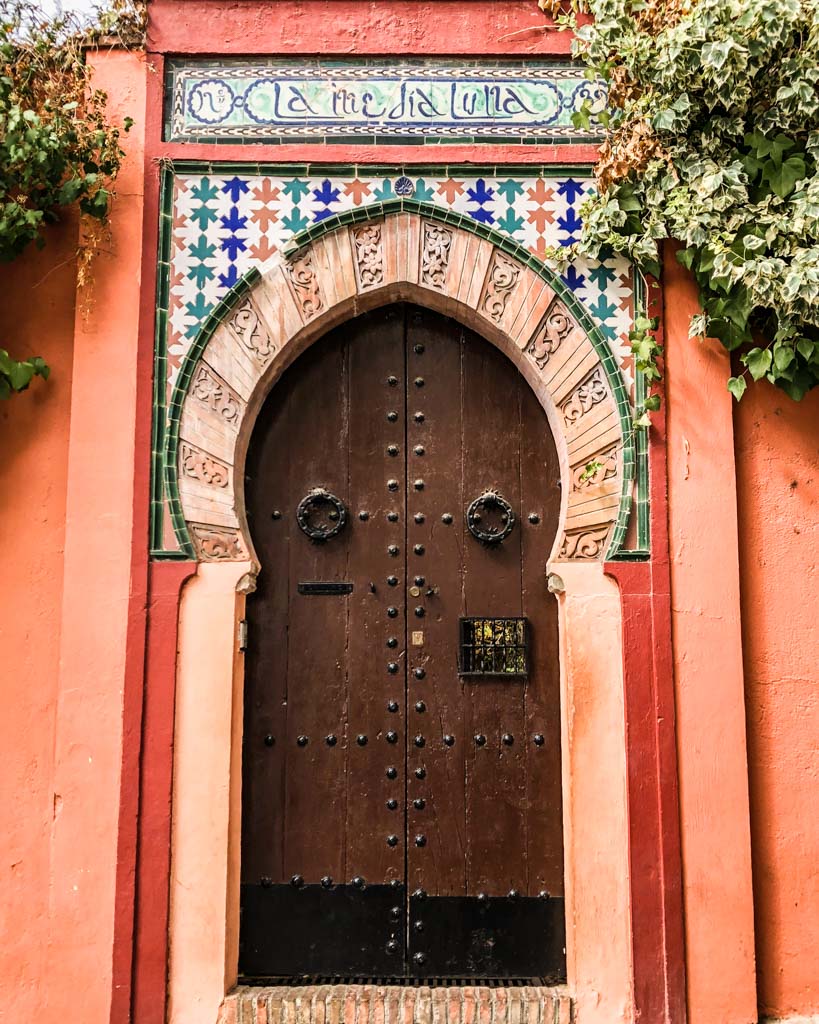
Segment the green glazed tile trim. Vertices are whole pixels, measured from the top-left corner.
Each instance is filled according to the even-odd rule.
[[[164,451],[164,482],[170,516],[178,542],[186,557],[195,558],[195,552],[183,513],[178,484],[178,450],[182,411],[196,364],[217,328],[238,302],[262,276],[258,268],[251,268],[213,308],[206,318],[182,362],[172,394],[168,412],[168,420],[166,440]]]
[[[647,429],[634,430],[629,423],[629,430],[633,439],[636,475],[634,500],[630,500],[628,514],[624,515],[623,507],[619,511],[615,535],[619,535],[621,545],[629,524],[631,514],[636,513],[637,540],[635,549],[624,549],[620,547],[609,556],[611,560],[625,560],[629,561],[646,560],[650,557],[650,529],[648,451],[649,438]],[[646,290],[643,275],[635,267],[635,313],[639,315],[644,314],[646,309]],[[635,407],[640,408],[647,394],[645,375],[635,369]]]
[[[364,161],[355,164],[326,161],[309,163],[279,162],[256,162],[238,163],[229,161],[180,159],[173,162],[175,174],[231,174],[239,167],[242,173],[260,175],[283,175],[295,177],[315,176],[354,175],[362,171],[374,177],[396,178],[406,174],[412,176],[463,174],[490,177],[523,175],[527,177],[590,176],[594,167],[587,163],[544,163],[540,164],[507,162],[495,164],[466,164],[454,162],[435,162],[415,161],[387,164],[371,164]]]
[[[156,278],[157,306],[155,316],[151,473],[151,492],[149,522],[149,544],[152,552],[161,550],[163,538],[163,480],[162,463],[165,438],[165,397],[167,361],[166,354],[169,267],[172,229],[173,171],[166,166],[161,169],[159,202],[160,216]]]

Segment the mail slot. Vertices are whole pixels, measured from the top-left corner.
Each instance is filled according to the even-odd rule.
[[[349,582],[323,581],[310,581],[308,582],[299,582],[297,585],[298,593],[305,595],[341,595],[350,594],[353,590],[353,583]]]

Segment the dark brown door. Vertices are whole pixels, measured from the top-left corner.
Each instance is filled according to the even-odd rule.
[[[257,592],[248,601],[243,793],[241,972],[245,977],[289,976],[561,977],[565,971],[557,602],[546,588],[546,563],[556,530],[560,501],[558,461],[544,411],[512,363],[491,345],[449,319],[402,304],[371,313],[344,324],[312,347],[284,374],[260,413],[248,454],[246,492],[250,528],[262,568]]]

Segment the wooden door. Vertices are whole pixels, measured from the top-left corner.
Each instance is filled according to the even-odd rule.
[[[544,412],[514,365],[491,345],[447,318],[402,304],[356,318],[313,345],[285,374],[260,413],[248,453],[246,496],[250,527],[262,568],[257,592],[248,600],[243,791],[241,973],[245,976],[563,977],[564,951],[559,685],[556,602],[546,589],[546,562],[556,531],[560,500],[558,459]]]

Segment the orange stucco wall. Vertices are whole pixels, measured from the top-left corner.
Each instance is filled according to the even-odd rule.
[[[2,337],[15,352],[43,354],[53,369],[48,385],[35,380],[30,393],[2,405],[3,457],[0,463],[2,582],[0,589],[0,643],[2,647],[2,798],[0,931],[4,947],[0,965],[0,1017],[58,1022],[70,1018],[93,1024],[107,1022],[111,1004],[112,940],[121,758],[122,682],[131,562],[136,359],[142,217],[145,62],[136,55],[111,52],[95,56],[95,85],[109,91],[112,118],[134,117],[138,125],[126,141],[128,153],[119,178],[109,238],[92,269],[93,302],[87,315],[75,308],[76,222],[71,219],[48,235],[48,247],[3,270]]]
[[[762,1017],[802,1016],[819,1013],[819,816],[815,802],[819,777],[819,626],[819,391],[797,405],[766,383],[751,387],[738,405],[723,390],[730,368],[728,355],[715,343],[687,339],[688,318],[696,309],[696,288],[669,251],[664,282],[668,388],[669,511],[686,922],[688,1007],[691,1024],[739,1024]]]
[[[27,394],[0,404],[0,431],[3,453],[0,463],[0,550],[3,554],[0,593],[0,676],[3,685],[0,736],[3,764],[0,774],[0,928],[4,949],[0,962],[0,1006],[15,1020],[44,1001],[47,987],[46,960],[49,930],[49,837],[56,808],[53,790],[55,728],[65,529],[68,435],[71,395],[75,283],[76,221],[72,218],[50,232],[48,250],[28,252],[23,259],[0,269],[0,285],[4,298],[0,305],[0,346],[19,356],[42,354],[53,370],[50,382],[35,381]]]
[[[143,205],[143,136],[146,68],[140,57],[115,52],[98,57],[98,83],[109,90],[115,115],[136,117],[112,221],[112,238],[94,268],[93,306],[87,318],[75,312],[74,220],[49,231],[48,247],[0,270],[2,347],[46,357],[53,379],[0,407],[3,454],[0,464],[2,583],[0,587],[0,749],[4,753],[0,779],[0,1015],[7,1019],[109,1024],[122,736],[122,696],[131,566],[136,358]],[[669,513],[686,924],[688,1007],[691,1024],[751,1024],[760,1012],[778,1017],[819,1013],[819,821],[815,800],[819,781],[819,629],[819,392],[797,406],[766,385],[752,388],[737,407],[723,390],[729,360],[718,346],[687,341],[687,321],[697,302],[689,277],[669,259],[664,283],[668,361]],[[610,976],[599,1005],[628,1006],[621,976]],[[588,697],[619,709],[617,692],[593,687],[590,669]],[[600,740],[593,750],[617,768],[621,753]],[[575,652],[575,665],[601,655],[597,649]],[[611,800],[606,809],[622,826],[623,807]],[[188,589],[193,596],[206,585],[198,578]]]
[[[819,1013],[819,643],[819,391],[814,391],[798,406],[766,383],[749,389],[734,413],[740,545],[742,626],[748,729],[748,746],[759,1003],[762,1013],[778,1017]]]
[[[688,1011],[690,1024],[748,1024],[756,1019],[753,913],[739,588],[739,571],[731,398],[723,383],[729,374],[728,355],[717,342],[692,342],[687,337],[690,316],[697,311],[697,293],[691,276],[679,266],[669,246],[664,269],[667,393],[669,524],[672,613],[682,845]]]

